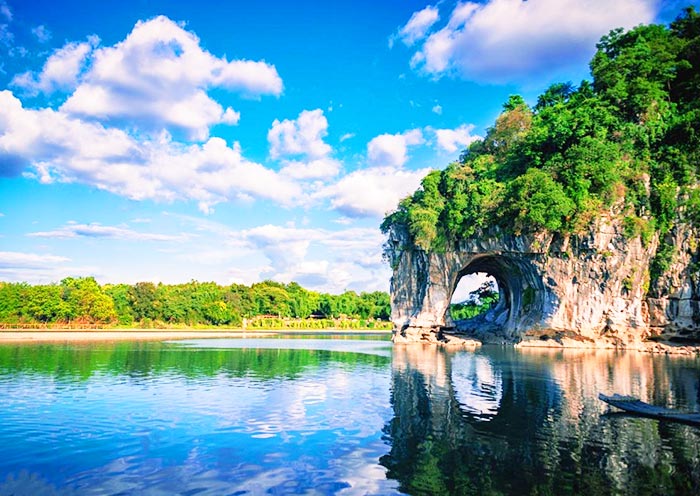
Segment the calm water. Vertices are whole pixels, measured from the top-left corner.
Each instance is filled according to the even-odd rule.
[[[700,428],[608,413],[608,408],[597,399],[598,392],[632,394],[654,403],[700,410],[700,364],[697,360],[601,352],[518,351],[495,347],[473,352],[452,352],[420,347],[392,348],[389,342],[345,337],[341,339],[279,339],[203,340],[162,343],[140,343],[0,346],[0,495],[331,494],[512,494],[516,495],[603,494],[700,494]]]

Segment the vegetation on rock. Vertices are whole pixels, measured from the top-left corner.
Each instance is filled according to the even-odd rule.
[[[601,39],[590,65],[593,82],[584,81],[577,87],[568,82],[551,85],[530,108],[521,96],[511,96],[485,137],[471,144],[458,160],[443,170],[429,173],[415,193],[401,201],[396,211],[387,216],[381,226],[384,233],[396,228],[407,231],[414,246],[427,251],[442,250],[447,242],[459,240],[491,226],[499,226],[503,231],[516,234],[545,230],[566,233],[581,233],[602,213],[622,217],[626,237],[640,236],[646,244],[655,233],[666,234],[677,221],[700,226],[700,13],[689,7],[668,27],[660,25],[640,26],[626,32],[618,28]]]

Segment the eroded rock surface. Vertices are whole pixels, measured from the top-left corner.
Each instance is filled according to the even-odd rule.
[[[450,335],[465,335],[479,338],[485,342],[535,342],[578,343],[582,346],[640,348],[650,339],[678,339],[700,341],[700,257],[697,232],[677,226],[662,240],[655,238],[645,245],[638,236],[628,240],[618,219],[601,217],[585,235],[563,235],[553,234],[511,235],[494,228],[449,246],[442,252],[426,252],[412,246],[405,231],[392,230],[386,245],[386,254],[393,268],[391,299],[395,342],[442,342]],[[448,310],[451,298],[461,276],[484,271],[496,279],[500,293],[499,303],[484,315],[471,320],[452,322]],[[662,244],[670,245],[665,262],[652,265]]]

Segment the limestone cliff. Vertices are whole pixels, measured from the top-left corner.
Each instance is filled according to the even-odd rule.
[[[532,344],[563,343],[570,345],[593,346],[639,347],[649,338],[700,340],[700,270],[697,232],[679,225],[660,241],[657,236],[644,245],[639,237],[626,238],[619,218],[600,216],[585,234],[563,235],[548,233],[515,235],[493,228],[448,245],[444,250],[427,252],[415,247],[404,230],[397,226],[390,230],[385,253],[393,268],[391,300],[395,342],[438,341],[451,334],[471,335],[486,341],[524,342]],[[452,296],[461,276],[484,271],[496,278],[500,293],[499,303],[482,317],[453,323],[447,310]],[[653,262],[661,243],[671,255],[667,263]],[[651,282],[653,267],[662,268]]]
[[[576,87],[567,82],[552,85],[530,106],[521,95],[511,95],[491,127],[443,169],[429,172],[414,193],[401,200],[394,211],[387,214],[380,228],[390,236],[385,250],[394,270],[391,291],[396,341],[441,341],[449,333],[460,333],[490,340],[546,345],[647,347],[650,339],[700,342],[700,167],[700,112],[698,48],[700,44],[700,13],[689,7],[669,26],[639,26],[627,32],[618,29],[601,38],[590,66],[592,79]],[[500,289],[499,303],[480,318],[452,323],[446,311],[460,276],[478,272],[491,273]]]

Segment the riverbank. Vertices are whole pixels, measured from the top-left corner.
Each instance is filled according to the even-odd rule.
[[[388,335],[392,331],[334,329],[312,330],[293,330],[289,329],[279,330],[257,330],[231,329],[218,331],[204,330],[174,330],[170,329],[158,330],[127,329],[119,330],[60,330],[0,330],[0,343],[47,342],[104,341],[154,341],[210,338],[239,338],[269,336],[280,334],[347,334],[384,333]]]

